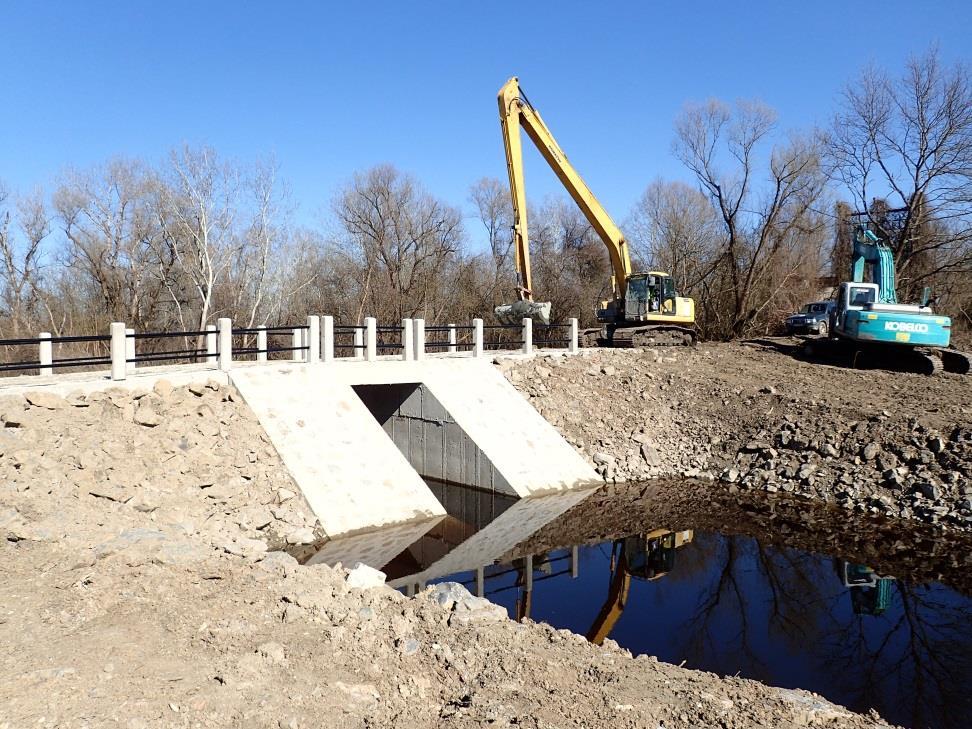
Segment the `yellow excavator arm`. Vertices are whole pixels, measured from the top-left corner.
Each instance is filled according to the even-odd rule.
[[[520,280],[519,291],[521,298],[532,301],[532,280],[530,264],[528,225],[520,127],[524,129],[608,249],[613,271],[615,297],[623,300],[628,277],[632,271],[627,242],[620,230],[569,161],[538,113],[520,90],[517,77],[512,77],[498,92],[498,102],[513,209],[513,226],[515,265]]]

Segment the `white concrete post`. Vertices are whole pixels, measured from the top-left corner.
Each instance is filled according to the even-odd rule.
[[[318,363],[320,359],[320,317],[311,315],[307,317],[306,344],[308,348],[306,355],[306,361],[313,364]]]
[[[572,317],[570,320],[569,350],[570,353],[575,354],[578,352],[579,344],[579,334],[578,319]]]
[[[218,351],[217,329],[216,325],[210,324],[206,326],[206,348],[207,356],[206,360],[207,364],[216,367],[218,363],[217,355]]]
[[[414,351],[415,359],[420,360],[425,359],[425,320],[422,318],[413,318]]]
[[[401,323],[401,333],[402,359],[405,361],[410,361],[414,359],[413,319],[409,318],[404,318]]]
[[[257,332],[256,347],[258,351],[256,358],[257,362],[264,363],[268,361],[268,354],[267,350],[268,346],[268,337],[265,325],[261,325],[257,327]]]
[[[51,366],[53,358],[53,349],[51,339],[51,333],[42,331],[39,335],[39,362],[40,366],[39,371],[40,376],[53,375],[53,369]]]
[[[132,328],[126,328],[126,374],[133,374],[136,369],[136,362],[127,361],[134,359],[136,355],[136,349],[134,335],[136,331]]]
[[[479,358],[483,356],[484,352],[484,337],[483,320],[479,318],[473,319],[474,335],[474,346],[473,353],[474,357]]]
[[[291,354],[292,355],[291,360],[294,362],[303,362],[303,353],[296,348],[302,347],[302,330],[295,327],[292,331],[291,347],[293,348]]]
[[[457,332],[455,324],[448,324],[448,353],[455,353],[458,351],[457,342]]]
[[[524,318],[522,321],[523,333],[523,337],[522,352],[527,355],[532,354],[533,347],[532,344],[532,319],[528,318]]]
[[[364,329],[360,328],[355,328],[353,334],[353,353],[352,358],[358,360],[363,359],[364,355]]]
[[[377,322],[375,317],[365,317],[366,337],[366,350],[365,359],[368,361],[375,361],[377,357]]]
[[[325,362],[330,362],[334,360],[334,321],[333,316],[326,315],[322,319],[322,336],[323,340],[322,359]]]
[[[225,372],[231,369],[233,360],[232,353],[232,322],[230,318],[218,318],[218,353],[219,369]]]
[[[110,326],[110,336],[111,379],[115,381],[121,381],[126,379],[126,328],[124,322],[113,322]]]

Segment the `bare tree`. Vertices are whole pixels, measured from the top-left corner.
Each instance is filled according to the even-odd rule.
[[[334,212],[345,233],[345,252],[359,263],[362,306],[392,320],[421,314],[433,320],[445,311],[451,295],[447,272],[460,254],[464,241],[461,212],[436,199],[422,189],[414,179],[389,165],[382,165],[356,175],[334,203]]]
[[[881,69],[869,68],[844,89],[842,105],[825,137],[832,177],[844,186],[858,211],[874,211],[873,199],[882,197],[886,202],[878,209],[897,208],[902,213],[894,216],[872,216],[872,223],[894,249],[899,283],[903,297],[915,297],[920,288],[930,282],[942,282],[955,273],[963,276],[968,289],[968,275],[972,270],[972,83],[967,65],[944,66],[934,48],[908,62],[902,76],[894,79]]]
[[[795,135],[769,150],[768,174],[762,179],[757,171],[758,158],[776,130],[775,112],[759,102],[740,102],[734,109],[715,99],[704,104],[688,105],[676,121],[675,155],[693,172],[719,217],[722,241],[717,274],[724,278],[723,289],[728,301],[724,336],[743,336],[771,309],[775,294],[807,275],[805,269],[782,264],[801,262],[802,255],[784,256],[805,244],[819,246],[819,237],[824,228],[823,217],[813,211],[824,195],[826,179],[822,169],[818,144],[812,139]]]
[[[141,162],[117,159],[89,172],[72,171],[66,174],[54,196],[55,211],[68,244],[66,248],[66,266],[96,288],[96,309],[92,314],[95,320],[92,324],[99,326],[109,319],[130,322],[139,327],[154,318],[162,290],[156,275],[154,240],[158,234],[158,224],[150,200],[155,177]]]
[[[171,154],[165,183],[161,189],[158,217],[165,246],[178,265],[193,303],[195,325],[201,330],[210,319],[217,287],[244,249],[237,231],[241,175],[236,167],[220,160],[215,151],[207,147],[196,149],[184,147]],[[174,299],[179,299],[181,295],[170,283],[169,290]]]
[[[43,306],[40,288],[40,267],[41,245],[51,231],[42,199],[39,193],[20,201],[16,228],[12,225],[12,216],[7,204],[10,192],[0,183],[0,295],[2,322],[14,338],[20,337],[34,325],[34,310],[39,303]],[[22,237],[20,246],[16,240],[18,227]]]

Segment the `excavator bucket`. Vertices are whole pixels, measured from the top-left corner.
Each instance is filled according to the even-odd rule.
[[[551,306],[550,302],[521,301],[495,307],[494,314],[500,323],[506,325],[520,325],[524,318],[529,318],[544,325],[550,324]]]

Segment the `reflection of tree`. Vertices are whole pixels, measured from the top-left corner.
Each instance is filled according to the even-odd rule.
[[[828,645],[832,659],[827,668],[842,675],[863,701],[873,704],[893,697],[898,715],[895,720],[917,727],[934,726],[964,726],[972,706],[966,687],[972,674],[972,627],[967,607],[956,602],[955,596],[938,587],[928,587],[897,581],[894,617],[880,620],[881,633],[876,640],[867,634],[875,619],[865,616],[852,616],[832,636]]]
[[[828,558],[794,550],[770,548],[749,537],[731,537],[699,532],[678,568],[702,561],[709,568],[697,577],[699,594],[695,609],[683,623],[684,646],[682,654],[693,665],[739,672],[771,682],[778,679],[769,663],[778,651],[763,646],[768,635],[771,643],[784,648],[787,656],[801,656],[819,678],[819,686],[806,686],[860,711],[873,706],[894,721],[917,727],[960,726],[972,707],[966,688],[972,675],[972,622],[964,599],[942,586],[924,587],[896,581],[892,602],[883,616],[854,615],[850,594],[836,576]]]

